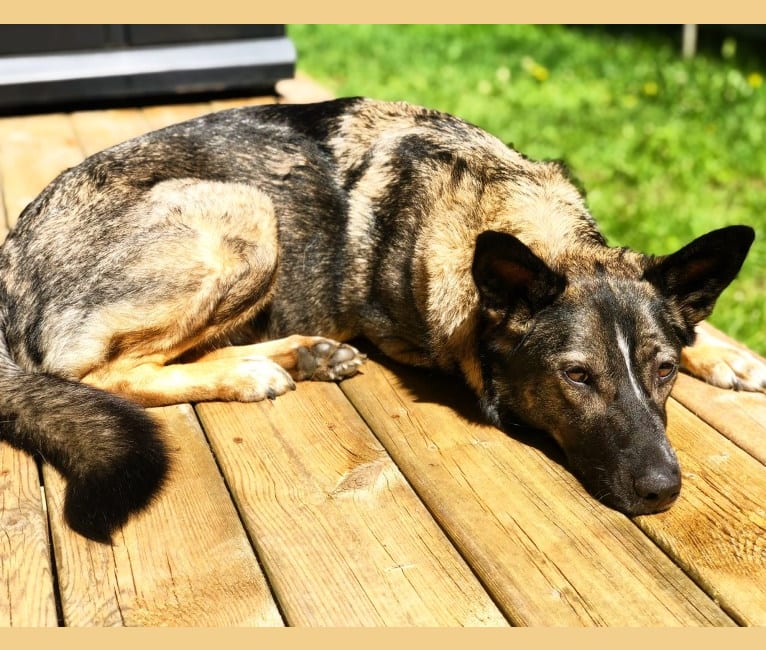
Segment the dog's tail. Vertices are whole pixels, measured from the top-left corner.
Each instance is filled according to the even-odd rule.
[[[143,408],[116,396],[84,384],[47,374],[27,372],[17,365],[10,354],[5,336],[5,325],[0,313],[0,440],[41,458],[55,467],[67,480],[64,512],[67,523],[80,534],[97,541],[108,543],[114,530],[125,522],[131,514],[145,507],[162,486],[167,473],[169,458],[157,424]]]

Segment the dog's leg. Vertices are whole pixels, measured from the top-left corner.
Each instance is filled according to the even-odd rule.
[[[698,327],[695,344],[682,350],[681,366],[692,375],[713,385],[724,388],[757,392],[766,392],[766,365],[754,355],[745,350],[729,344]]]
[[[340,380],[355,373],[365,358],[355,348],[325,338],[300,336],[251,345],[216,348],[268,304],[276,272],[278,255],[276,220],[270,200],[253,187],[199,181],[173,181],[158,185],[149,200],[140,205],[143,220],[157,225],[148,246],[130,245],[141,253],[132,267],[122,270],[127,300],[108,304],[88,316],[88,325],[69,339],[58,337],[63,351],[58,357],[59,368],[88,363],[81,372],[68,372],[81,381],[149,406],[213,400],[250,401],[272,398],[294,388],[296,379]]]
[[[217,399],[250,401],[274,396],[292,388],[295,382],[284,369],[254,349],[233,360],[210,359],[203,363],[178,364],[178,359],[194,349],[211,348],[249,321],[270,301],[278,260],[277,229],[272,204],[264,194],[249,186],[189,180],[161,183],[135,208],[136,218],[148,225],[131,239],[120,242],[122,249],[131,251],[132,256],[114,257],[119,266],[102,268],[98,276],[116,298],[86,309],[80,317],[83,327],[50,332],[46,370],[131,398],[147,406]],[[97,283],[93,292],[107,293]]]
[[[322,337],[312,336],[294,335],[285,338],[251,345],[226,347],[215,350],[196,359],[196,363],[223,360],[232,360],[258,356],[266,357],[288,372],[297,381],[306,380],[337,381],[354,375],[367,357],[350,345]]]
[[[272,399],[295,388],[295,380],[340,380],[356,373],[366,357],[351,346],[320,337],[297,336],[251,345],[225,347],[206,354],[192,362],[164,364],[162,358],[152,359],[142,358],[138,359],[124,358],[105,365],[84,377],[82,381],[148,406],[156,406],[176,403],[218,400],[252,402],[267,398]]]
[[[160,362],[139,361],[132,365],[126,360],[104,367],[84,377],[82,381],[99,388],[120,395],[145,406],[160,406],[178,403],[220,400],[250,402],[275,397],[295,388],[294,380],[284,369],[266,357],[253,355],[235,359],[223,359],[183,364],[164,365]]]

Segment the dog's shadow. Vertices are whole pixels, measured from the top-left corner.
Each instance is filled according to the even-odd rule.
[[[355,341],[354,345],[366,354],[370,360],[395,374],[407,392],[411,394],[415,403],[432,403],[448,407],[464,420],[470,423],[486,426],[490,424],[480,411],[478,399],[470,388],[461,377],[446,374],[441,371],[410,367],[396,362],[387,357],[366,341]],[[566,469],[567,465],[563,452],[553,439],[545,432],[519,424],[503,430],[505,435],[544,454],[548,459]]]

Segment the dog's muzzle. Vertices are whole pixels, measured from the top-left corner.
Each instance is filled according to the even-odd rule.
[[[637,512],[628,514],[649,514],[661,512],[671,507],[679,495],[681,488],[681,480],[680,469],[677,463],[665,467],[651,468],[646,472],[634,478],[633,483],[636,500]]]

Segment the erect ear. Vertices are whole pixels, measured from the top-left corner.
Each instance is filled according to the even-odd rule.
[[[494,231],[484,231],[477,237],[472,270],[474,281],[478,289],[482,303],[486,307],[505,310],[524,305],[533,313],[550,303],[564,290],[566,283],[564,277],[552,270],[524,244],[512,235]]]
[[[656,286],[665,297],[675,301],[689,328],[709,315],[718,297],[737,275],[743,263],[754,238],[754,230],[747,226],[730,226],[701,236],[674,254],[652,260],[643,277]]]

